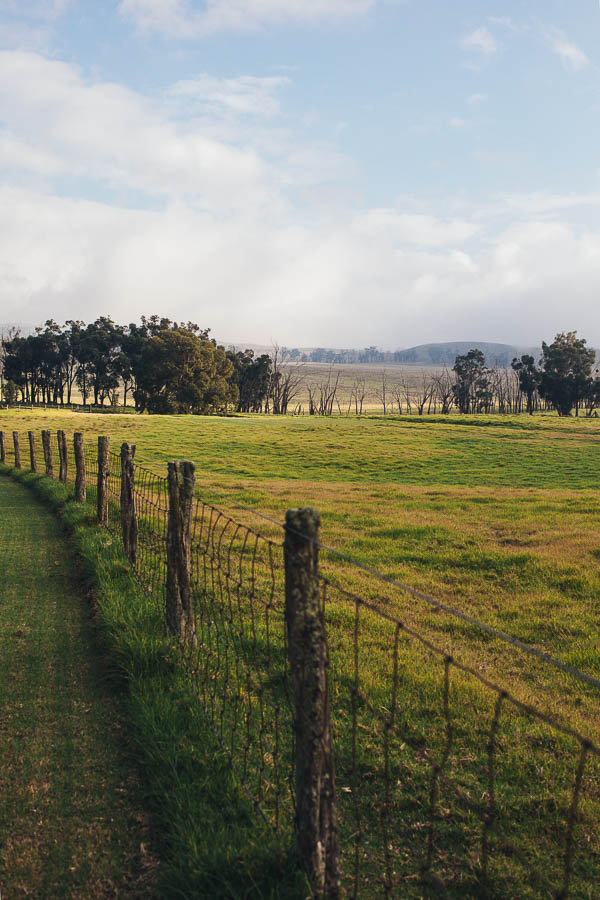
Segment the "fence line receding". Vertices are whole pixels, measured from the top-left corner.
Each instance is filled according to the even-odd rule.
[[[52,450],[58,450],[59,472],[96,511],[98,519],[122,544],[139,582],[157,606],[181,649],[181,658],[207,722],[230,763],[240,786],[285,847],[293,842],[318,896],[597,897],[600,880],[600,748],[576,727],[527,702],[451,652],[399,612],[389,578],[368,571],[376,589],[363,592],[344,584],[344,556],[332,567],[333,552],[319,544],[318,515],[311,510],[289,511],[286,524],[270,522],[268,538],[260,526],[240,521],[197,494],[192,463],[172,463],[165,478],[134,462],[135,447],[110,448],[107,437],[95,444],[42,432],[45,472],[53,477]],[[569,669],[592,699],[600,699],[600,684],[591,676]],[[510,637],[494,631],[494,637],[514,654],[528,652]],[[29,433],[30,469],[36,469],[36,435]],[[438,603],[407,588],[410,602]],[[9,465],[10,450],[0,431],[0,454]],[[542,666],[569,668],[538,652]],[[15,453],[21,465],[19,440],[14,440]]]

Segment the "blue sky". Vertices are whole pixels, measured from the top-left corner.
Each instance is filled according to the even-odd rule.
[[[596,0],[505,0],[501,3],[465,0],[206,0],[0,0],[0,322],[94,317],[105,313],[124,323],[155,312],[201,323],[222,340],[294,346],[378,346],[393,348],[440,340],[496,340],[528,345],[575,328],[593,344],[600,345],[600,319],[597,314],[600,279],[599,43],[600,5]]]

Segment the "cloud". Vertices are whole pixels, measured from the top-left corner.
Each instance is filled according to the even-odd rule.
[[[455,129],[459,129],[463,128],[467,125],[467,121],[463,118],[455,116],[450,118],[448,123],[451,128]]]
[[[49,21],[55,20],[62,16],[72,4],[73,0],[0,0],[0,15],[4,14],[27,19],[41,19]]]
[[[460,43],[462,48],[467,51],[474,51],[490,57],[498,51],[498,45],[496,40],[489,30],[485,27],[479,27],[463,38]]]
[[[154,197],[193,196],[201,206],[223,210],[243,204],[259,205],[276,202],[277,184],[258,152],[250,146],[240,147],[208,136],[203,129],[174,120],[157,105],[133,91],[112,83],[89,81],[76,67],[27,52],[0,52],[0,119],[4,124],[3,138],[6,153],[12,153],[14,163],[18,165],[18,155],[11,151],[19,143],[24,147],[22,166],[42,174],[48,173],[48,159],[54,160],[57,168],[70,177],[93,179],[112,189],[133,189]]]
[[[530,216],[535,216],[548,213],[553,214],[560,210],[573,209],[579,207],[592,207],[597,208],[600,203],[600,194],[596,193],[580,194],[557,194],[540,191],[526,194],[512,195],[507,196],[495,207],[497,211],[524,214]]]
[[[462,220],[444,221],[430,215],[404,213],[392,208],[376,208],[356,216],[353,222],[353,229],[357,232],[374,236],[387,234],[397,243],[410,243],[423,246],[440,246],[465,242],[479,231],[479,226],[475,223]]]
[[[170,96],[184,101],[189,112],[191,103],[206,109],[218,109],[240,114],[267,116],[273,116],[281,112],[277,93],[290,83],[290,79],[284,76],[266,77],[241,76],[236,78],[216,78],[204,73],[193,78],[176,82],[169,91]]]
[[[584,51],[573,42],[568,39],[564,32],[557,28],[551,28],[546,31],[545,36],[551,48],[559,57],[565,68],[572,71],[579,71],[589,65],[590,61]]]
[[[376,4],[378,0],[207,0],[203,4],[192,3],[187,0],[121,0],[119,11],[123,17],[131,21],[142,31],[157,32],[169,37],[184,39],[193,39],[222,29],[243,30],[260,28],[272,24],[284,24],[289,23],[312,24],[321,21],[333,21],[359,17],[368,13]]]
[[[161,312],[179,319],[190,318],[212,328],[219,340],[267,343],[271,337],[289,346],[360,346],[372,343],[393,348],[431,340],[461,339],[466,335],[528,344],[552,337],[557,331],[576,329],[592,343],[600,343],[596,301],[600,288],[600,232],[556,222],[527,221],[467,246],[470,236],[481,237],[474,223],[403,213],[401,209],[375,209],[323,223],[290,215],[275,222],[264,216],[222,218],[179,202],[160,210],[133,210],[22,189],[0,188],[0,288],[6,320],[43,321],[50,310],[57,320],[111,314],[119,321],[135,319],[143,313]]]
[[[487,94],[483,93],[474,93],[467,98],[467,103],[472,106],[477,106],[483,103],[487,98]]]

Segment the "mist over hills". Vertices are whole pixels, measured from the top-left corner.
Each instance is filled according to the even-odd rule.
[[[454,342],[427,343],[396,352],[397,361],[402,364],[431,365],[454,365],[456,356],[465,354],[472,349],[477,349],[483,352],[487,366],[509,366],[513,358],[526,354],[533,356],[536,362],[541,354],[541,344],[535,347],[511,345],[501,343],[477,341],[456,341]]]

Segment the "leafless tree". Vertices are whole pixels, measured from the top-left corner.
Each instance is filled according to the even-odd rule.
[[[309,413],[313,415],[329,416],[332,415],[334,403],[336,402],[340,376],[339,372],[334,376],[332,368],[330,368],[325,381],[307,384],[307,389],[309,397]]]
[[[425,411],[425,407],[427,407],[427,413],[431,413],[431,408],[435,393],[435,389],[436,385],[435,380],[431,373],[424,372],[423,370],[419,387],[415,392],[415,402],[419,416],[423,415]]]
[[[271,354],[272,370],[269,394],[266,405],[269,406],[269,398],[271,402],[271,407],[273,415],[285,415],[291,402],[298,395],[304,378],[300,362],[293,365],[283,363],[281,349],[275,344]]]
[[[366,383],[364,377],[356,377],[352,386],[350,404],[354,403],[355,415],[361,415],[363,411],[363,407],[366,394]]]
[[[444,415],[449,414],[454,403],[454,388],[455,380],[453,376],[445,366],[442,371],[433,376],[434,380],[435,402],[440,404],[440,413]]]
[[[389,400],[389,394],[390,394],[386,371],[384,368],[381,374],[381,382],[376,392],[377,399],[381,402],[383,409],[383,415],[387,415],[387,404]]]

